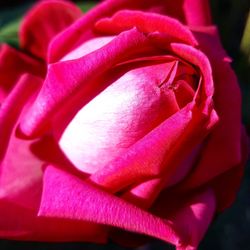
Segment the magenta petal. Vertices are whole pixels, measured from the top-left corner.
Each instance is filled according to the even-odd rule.
[[[130,29],[134,27],[138,28],[142,32],[148,33],[157,31],[160,32],[165,33],[172,38],[173,41],[177,39],[188,44],[197,45],[196,40],[188,28],[187,28],[176,19],[161,15],[152,13],[148,13],[140,11],[135,11],[123,10],[116,13],[113,17],[100,19],[95,25],[95,29],[102,32],[114,34],[122,32],[122,31]]]
[[[81,242],[106,243],[107,241],[106,233],[107,229],[103,226],[98,225],[88,222],[84,222],[73,220],[60,219],[50,218],[45,218],[37,217],[36,210],[38,202],[32,205],[34,205],[33,209],[26,209],[14,203],[7,200],[2,200],[4,201],[0,201],[0,211],[1,215],[0,220],[0,237],[7,239],[16,240],[56,242]],[[35,187],[31,187],[31,188],[34,193]],[[28,196],[30,194],[27,193],[24,195]]]
[[[203,52],[188,45],[175,43],[172,43],[170,46],[174,53],[175,53],[183,59],[184,59],[190,62],[195,65],[200,69],[202,78],[201,79],[201,85],[196,93],[196,95],[195,99],[197,103],[201,103],[204,102],[207,107],[207,111],[210,112],[213,105],[212,97],[214,92],[214,83],[211,66],[210,62],[207,57]]]
[[[171,48],[176,54],[198,66],[201,70],[202,78],[199,88],[196,93],[195,101],[188,105],[179,112],[175,114],[134,144],[128,150],[91,176],[90,179],[94,182],[104,187],[112,192],[116,192],[129,185],[138,183],[138,181],[150,179],[160,176],[164,176],[163,180],[171,182],[171,178],[176,168],[181,163],[177,161],[185,158],[196,145],[201,143],[212,127],[218,120],[218,118],[213,108],[213,104],[212,97],[214,88],[211,67],[209,61],[203,53],[187,45],[179,44],[171,44]]]
[[[162,193],[153,208],[154,213],[165,218],[169,220],[173,223],[173,226],[178,235],[180,239],[177,246],[177,250],[184,250],[197,249],[199,243],[203,237],[206,232],[209,225],[214,217],[216,205],[216,200],[215,195],[212,189],[204,189],[199,192],[200,193],[181,195],[177,193],[170,193],[166,191]]]
[[[95,7],[74,23],[68,28],[61,33],[54,39],[50,45],[49,52],[49,62],[55,62],[59,60],[68,53],[80,44],[88,39],[94,25],[94,23],[104,17],[108,17],[112,15],[116,12],[123,9],[130,10],[138,10],[147,12],[152,13],[158,13],[166,16],[167,15],[176,18],[183,23],[187,23],[186,19],[186,14],[183,8],[183,0],[164,0],[166,1],[158,0],[138,0],[134,1],[128,0],[106,0],[101,3]],[[187,4],[187,8],[190,7],[192,11],[193,9],[192,5]],[[193,0],[189,0],[189,4]],[[189,13],[193,13],[190,10]]]
[[[39,207],[41,196],[43,170],[42,172],[43,159],[38,159],[31,150],[33,145],[38,141],[26,141],[18,138],[12,134],[8,148],[4,158],[0,163],[0,238],[4,238],[20,240],[53,241],[84,241],[102,243],[106,242],[106,229],[95,224],[72,220],[57,219],[51,218],[41,218],[37,217],[37,212]],[[42,153],[47,155],[50,159],[51,148],[54,154],[57,154],[50,143]]]
[[[21,77],[14,88],[2,104],[0,111],[0,136],[1,140],[0,149],[0,161],[1,161],[7,148],[9,139],[11,135],[13,129],[25,104],[31,95],[33,95],[36,90],[43,84],[40,78],[30,75],[26,74]]]
[[[197,166],[186,181],[179,187],[184,190],[202,185],[207,182],[240,164],[244,164],[241,160],[245,158],[245,152],[242,152],[242,148],[241,109],[241,97],[237,79],[229,63],[224,60],[226,55],[220,43],[216,28],[210,28],[209,33],[205,33],[205,30],[198,36],[200,44],[208,56],[213,66],[213,76],[215,83],[214,97],[213,97],[216,110],[220,118],[220,121],[210,136],[205,147],[201,158]]]
[[[41,79],[27,74],[22,76],[12,91],[2,104],[0,111],[0,134],[1,138],[0,155],[0,213],[5,217],[1,218],[0,229],[3,233],[8,231],[12,235],[15,231],[26,230],[21,227],[30,222],[23,221],[18,225],[11,224],[11,219],[8,223],[8,216],[4,216],[5,212],[7,212],[6,207],[10,207],[10,213],[16,211],[19,215],[24,210],[32,210],[37,208],[37,206],[41,189],[42,174],[41,167],[43,162],[32,154],[30,147],[33,141],[26,141],[16,137],[15,131],[15,127],[23,112],[25,112],[29,106],[31,99],[36,92],[37,88],[39,88],[41,83]],[[20,207],[20,213],[18,211],[18,207]],[[14,227],[12,231],[12,226]]]
[[[47,56],[47,50],[49,43],[53,37],[63,30],[73,22],[80,17],[82,13],[80,9],[75,5],[67,1],[54,0],[50,1],[42,1],[33,7],[25,17],[21,25],[20,30],[20,43],[22,48],[30,52],[36,56],[46,60]]]
[[[44,65],[38,61],[27,55],[3,43],[0,48],[0,104],[4,100],[16,83],[22,74],[28,73],[42,77],[44,76],[46,70]]]
[[[181,243],[179,249],[191,249],[187,246],[191,245],[191,247],[197,248],[201,240],[205,234],[214,216],[216,205],[216,201],[215,196],[213,190],[208,189],[202,193],[192,198],[188,203],[186,207],[185,206],[177,212],[174,216],[173,222],[177,231],[180,232],[179,235],[183,235],[182,239],[184,238]]]
[[[40,198],[40,193],[42,185],[42,169],[41,169],[43,162],[35,157],[30,150],[30,146],[32,143],[32,141],[25,141],[18,138],[12,134],[11,138],[9,142],[8,148],[4,157],[0,163],[0,204],[5,204],[6,201],[13,205],[21,207],[25,210],[27,209],[31,210],[36,209]],[[6,222],[0,225],[4,228],[8,227],[8,221],[6,217],[1,220]],[[3,213],[0,208],[1,215]]]
[[[130,185],[135,184],[141,181],[161,176],[161,180],[160,185],[164,185],[163,183],[171,182],[171,177],[174,176],[176,169],[184,158],[189,154],[193,147],[194,147],[202,141],[208,132],[207,124],[209,123],[209,117],[207,117],[194,107],[192,107],[193,103],[190,104],[163,122],[157,127],[141,139],[131,146],[128,150],[95,173],[89,178],[94,182],[112,192],[117,192]]]
[[[211,13],[210,11],[209,0],[184,0],[183,7],[184,12],[185,14],[187,25],[191,26],[204,26],[211,25],[212,23]]]
[[[106,242],[106,229],[95,224],[91,223],[81,222],[73,220],[64,220],[49,218],[41,218],[37,217],[37,213],[40,203],[42,187],[42,179],[43,173],[42,168],[44,158],[50,158],[53,152],[53,159],[59,153],[51,147],[51,143],[46,145],[46,150],[42,148],[44,156],[39,159],[33,154],[32,149],[34,144],[37,149],[37,141],[26,141],[18,138],[12,133],[7,151],[3,160],[0,161],[0,238],[4,238],[20,240],[53,241],[84,241],[102,243]]]
[[[236,197],[238,191],[240,187],[240,185],[244,172],[245,168],[245,164],[247,160],[248,156],[249,144],[245,129],[246,128],[242,127],[241,143],[242,157],[241,161],[238,165],[234,166],[229,170],[213,179],[211,183],[215,191],[216,197],[218,202],[217,203],[217,211],[221,212],[222,211],[230,206],[234,201]],[[231,185],[227,188],[224,187],[228,185],[229,182],[230,184]]]
[[[138,183],[138,181],[143,180],[152,179],[153,177],[157,177],[161,174],[162,175],[165,168],[166,161],[165,157],[166,155],[171,156],[170,152],[181,138],[181,136],[191,122],[192,118],[192,112],[190,111],[190,107],[186,107],[186,108],[174,114],[140,140],[138,141],[129,148],[123,154],[116,158],[107,165],[92,175],[91,174],[90,180],[103,187],[111,192],[117,192],[130,185]],[[168,168],[168,175],[173,173]]]
[[[142,208],[146,209],[150,208],[159,194],[162,190],[168,188],[177,184],[185,178],[193,167],[198,157],[201,152],[201,147],[199,144],[188,156],[188,157],[183,159],[181,163],[177,167],[170,179],[166,181],[163,176],[146,181],[141,183],[134,186],[124,193],[123,192],[122,198]]]
[[[140,209],[133,205],[126,202],[119,198],[105,192],[90,184],[52,166],[48,166],[45,172],[43,194],[39,212],[39,216],[53,217],[58,218],[68,218],[83,221],[88,221],[123,228],[123,229],[148,235],[153,236],[171,243],[173,244],[177,244],[177,237],[172,229],[172,225],[169,221],[160,219],[159,217],[154,216],[147,212]]]
[[[53,117],[55,113],[73,97],[83,99],[86,95],[90,95],[96,90],[87,85],[89,82],[109,69],[121,60],[132,55],[145,47],[145,44],[148,44],[146,37],[135,29],[122,33],[105,46],[93,52],[75,60],[56,63],[49,66],[47,77],[41,90],[35,102],[26,116],[21,122],[20,127],[23,133],[29,136],[37,135],[46,129],[46,125]],[[67,73],[70,67],[70,74],[65,74],[66,71]],[[92,91],[92,93],[86,93],[86,90]]]

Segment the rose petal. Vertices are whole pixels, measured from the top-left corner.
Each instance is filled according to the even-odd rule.
[[[192,47],[188,45],[175,43],[172,43],[170,46],[172,51],[183,59],[187,60],[188,62],[192,62],[192,64],[198,67],[202,76],[200,90],[196,91],[196,95],[195,99],[197,103],[200,102],[204,102],[206,106],[207,105],[205,100],[207,99],[211,106],[214,103],[211,100],[212,97],[214,92],[214,82],[212,72],[211,65],[207,57],[203,52]],[[212,107],[210,106],[207,106],[208,111],[206,112],[210,112]]]
[[[44,162],[48,162],[61,166],[61,168],[65,169],[70,172],[72,172],[76,174],[80,174],[79,172],[76,172],[75,168],[69,161],[65,156],[62,151],[61,151],[57,142],[54,138],[53,135],[46,135],[38,139],[30,145],[30,150],[36,157]],[[85,176],[81,173],[81,177]]]
[[[46,70],[44,65],[38,61],[21,52],[20,52],[13,48],[3,43],[0,48],[0,104],[4,100],[16,83],[22,74],[29,73],[42,77],[45,75]]]
[[[217,211],[220,212],[231,206],[235,199],[241,183],[245,168],[245,164],[247,160],[248,154],[248,143],[245,128],[242,128],[241,144],[242,154],[242,159],[239,165],[233,167],[229,170],[224,173],[221,174],[212,180],[211,183],[212,186],[215,191],[217,202]],[[227,188],[224,187],[227,186]]]
[[[36,205],[39,199],[39,193],[41,190],[41,182],[42,170],[41,172],[42,161],[37,158],[31,153],[30,148],[32,141],[25,141],[17,137],[15,133],[15,127],[23,113],[29,108],[29,105],[34,94],[36,94],[36,90],[40,87],[41,79],[31,75],[23,75],[1,107],[1,118],[0,120],[1,124],[0,128],[1,140],[0,179],[0,203],[5,207],[5,202],[13,204],[24,209],[33,209]],[[1,224],[0,225],[8,227],[8,222]]]
[[[5,198],[9,202],[22,207],[26,209],[32,209],[37,202],[39,198],[39,193],[41,190],[42,183],[41,182],[42,170],[41,172],[42,161],[33,156],[29,149],[32,142],[28,141],[24,141],[12,135],[9,144],[5,157],[1,160],[0,164],[0,203],[4,202]]]
[[[7,200],[0,200],[0,210],[1,214],[0,223],[0,237],[2,238],[14,240],[39,241],[54,242],[69,242],[75,241],[80,242],[107,243],[106,229],[102,226],[87,222],[73,220],[36,217],[37,210],[29,209],[24,208],[14,203]],[[35,203],[33,207],[37,207],[40,203]],[[34,192],[35,187],[33,187],[32,190]]]
[[[208,132],[214,124],[219,120],[213,108],[212,96],[213,94],[213,82],[210,64],[206,56],[201,52],[187,45],[179,44],[171,44],[171,48],[176,54],[189,61],[191,61],[200,68],[202,75],[202,80],[196,93],[195,102],[195,106],[190,105],[168,119],[146,136],[128,149],[125,153],[91,176],[91,180],[112,192],[116,192],[129,185],[134,184],[143,179],[152,179],[152,177],[165,176],[159,184],[158,191],[163,187],[160,186],[168,181],[165,179],[171,178],[178,164],[175,159],[181,160],[187,154],[186,150],[189,149],[202,142]],[[168,169],[164,171],[164,165],[168,165]],[[178,144],[181,148],[177,147]]]
[[[47,56],[47,51],[48,45],[52,38],[61,31],[65,29],[69,25],[80,17],[82,13],[80,9],[75,5],[67,1],[51,0],[49,1],[42,1],[34,6],[25,16],[20,28],[20,43],[21,47],[36,56],[46,60]]]
[[[135,29],[122,33],[105,46],[99,49],[94,52],[75,60],[57,63],[49,66],[47,77],[37,99],[36,100],[33,106],[22,121],[20,125],[21,130],[25,135],[32,136],[41,134],[46,128],[48,122],[52,119],[54,114],[70,99],[78,97],[81,100],[91,95],[101,86],[92,86],[88,84],[117,63],[123,58],[128,57],[138,52],[138,49],[143,50],[148,44],[146,37]],[[71,74],[65,74],[70,67]]]
[[[54,149],[52,143],[46,145],[46,149],[40,148],[43,151],[39,158],[34,155],[32,151],[34,144],[36,149],[42,145],[37,145],[38,141],[26,141],[18,138],[12,133],[7,151],[4,158],[0,163],[0,237],[9,239],[22,240],[51,241],[87,241],[100,243],[104,243],[106,239],[105,229],[96,224],[71,220],[64,220],[45,218],[38,218],[37,213],[41,197],[42,185],[42,167],[45,159],[50,159],[57,164],[63,160],[57,161],[61,155],[58,151]]]
[[[185,178],[195,165],[196,162],[202,149],[200,145],[197,145],[187,157],[183,159],[181,163],[177,167],[170,179],[166,181],[164,178],[164,175],[141,183],[131,188],[122,195],[122,198],[140,207],[145,209],[149,209],[152,205],[159,194],[163,189],[169,188],[177,184]]]
[[[212,24],[212,20],[209,2],[208,0],[184,0],[183,5],[183,12],[184,10],[187,25],[192,26],[207,26]]]
[[[115,37],[113,36],[108,36],[104,37],[99,37],[91,39],[90,39],[71,51],[60,60],[62,61],[66,61],[80,58],[81,57],[95,51],[96,50],[102,47],[112,41]]]
[[[139,10],[153,13],[157,13],[170,16],[175,18],[183,23],[189,24],[189,18],[192,25],[194,23],[193,19],[201,24],[207,22],[208,13],[208,8],[203,6],[200,0],[174,0],[176,1],[168,0],[163,1],[161,0],[138,0],[134,1],[128,0],[106,0],[101,3],[87,13],[81,18],[71,25],[71,26],[56,37],[55,38],[50,45],[49,52],[49,62],[55,62],[61,59],[65,55],[88,39],[92,37],[93,35],[92,29],[95,22],[103,17],[107,17],[112,15],[116,12],[123,9],[132,10]],[[202,12],[198,14],[196,12],[197,18],[192,16],[195,10],[202,10]]]
[[[212,220],[215,212],[216,206],[216,201],[214,193],[212,189],[207,188],[200,190],[200,192],[192,194],[179,195],[178,193],[172,193],[172,194],[167,191],[163,192],[160,196],[153,208],[153,212],[159,216],[171,220],[180,240],[179,241],[177,247],[178,250],[182,250],[197,249],[199,243],[203,237],[206,232],[208,227]]]
[[[194,147],[202,141],[210,129],[208,125],[210,122],[210,113],[209,117],[203,114],[201,110],[198,110],[194,103],[191,103],[180,111],[170,117],[140,140],[131,146],[128,150],[91,176],[90,179],[94,182],[103,187],[111,192],[116,192],[132,184],[135,184],[143,180],[161,176],[162,177],[159,190],[171,179],[182,159],[186,157]],[[217,118],[213,118],[213,125]]]
[[[151,13],[147,13],[140,11],[135,11],[123,10],[116,13],[110,18],[104,18],[97,21],[94,28],[98,31],[104,32],[110,34],[116,34],[129,29],[135,27],[142,32],[148,33],[158,31],[158,32],[167,33],[167,35],[171,37],[173,41],[177,39],[193,46],[198,44],[190,31],[176,19],[161,15]]]
[[[42,216],[57,218],[68,218],[83,221],[88,221],[122,228],[127,230],[136,232],[156,237],[176,245],[177,237],[172,229],[172,225],[166,220],[162,220],[122,200],[99,189],[94,186],[52,166],[48,166],[45,172],[44,179],[44,186],[39,215]]]
[[[241,145],[241,99],[240,92],[236,77],[229,64],[230,63],[224,61],[225,54],[223,49],[221,47],[217,32],[215,29],[211,30],[207,33],[203,32],[198,36],[199,42],[203,49],[209,57],[212,65],[213,65],[213,77],[216,84],[215,86],[214,101],[217,113],[220,117],[220,121],[210,136],[204,149],[199,164],[191,174],[189,178],[182,184],[181,189],[185,190],[199,186],[211,180],[215,177],[225,172],[239,164],[240,164],[245,154],[242,150]]]
[[[209,225],[213,218],[215,212],[216,200],[213,190],[208,188],[206,188],[198,192],[184,195],[173,193],[167,191],[163,191],[151,210],[154,214],[171,221],[178,235],[179,240],[176,249],[181,250],[193,250],[198,249],[199,242],[201,241],[205,234]],[[124,231],[112,230],[111,232],[111,236],[115,241],[125,246],[139,246],[136,244],[144,244],[151,239],[141,237],[137,234],[128,233]]]
[[[189,83],[183,80],[178,80],[174,85],[174,92],[178,103],[180,108],[184,107],[187,103],[191,102],[193,98],[195,93],[191,86],[190,87]]]
[[[0,168],[0,237],[5,238],[19,240],[52,241],[84,241],[100,243],[106,242],[106,237],[105,228],[92,223],[69,220],[49,218],[38,218],[37,213],[41,198],[42,184],[42,175],[43,177],[42,166],[45,159],[39,159],[30,151],[33,145],[37,141],[24,141],[12,135],[5,158],[1,161]],[[54,154],[58,154],[51,145],[47,145],[48,152],[52,149]],[[61,155],[52,156],[55,160]],[[48,154],[45,158],[49,156]]]
[[[116,157],[122,154],[132,145],[170,116],[179,110],[172,89],[164,88],[166,79],[170,78],[175,75],[172,70],[176,64],[176,61],[146,66],[140,66],[127,71],[125,66],[125,74],[124,74],[82,108],[72,120],[64,131],[59,139],[59,144],[65,154],[73,163],[79,169],[87,173],[93,173],[102,168]],[[118,68],[113,70],[118,73]]]
[[[0,108],[0,138],[1,142],[0,147],[0,162],[3,158],[6,150],[7,149],[9,140],[13,129],[16,124],[17,120],[18,120],[23,107],[27,101],[36,91],[42,84],[42,80],[39,78],[28,74],[24,74],[26,75],[22,75],[14,88],[2,104]]]

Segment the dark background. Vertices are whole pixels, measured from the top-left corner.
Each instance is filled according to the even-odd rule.
[[[222,39],[222,43],[229,54],[234,60],[232,65],[238,76],[242,91],[243,101],[242,109],[243,121],[250,133],[250,28],[248,31],[249,39],[248,46],[241,46],[242,38],[249,11],[250,4],[248,0],[211,0],[211,3],[214,22],[218,25]],[[249,161],[245,171],[245,176],[238,194],[237,199],[233,206],[217,217],[210,227],[199,249],[204,250],[209,250],[213,249],[220,250],[250,250],[250,165]],[[0,1],[0,42],[6,42],[16,47],[18,46],[17,32],[20,18],[34,1],[21,1],[9,0],[7,1]],[[127,249],[118,246],[111,242],[104,246],[92,244],[78,243],[52,243],[24,242],[0,240],[0,250],[13,249],[24,249],[28,250],[32,249],[41,250],[39,249],[54,250],[58,249],[63,250],[69,249],[76,250],[80,249],[91,250],[123,250]],[[137,248],[137,250],[149,250],[174,249],[160,241],[155,240],[150,244],[143,247]],[[80,6],[85,11],[96,3],[93,1],[81,1]]]

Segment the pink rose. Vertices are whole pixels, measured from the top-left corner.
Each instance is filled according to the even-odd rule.
[[[109,239],[124,245],[137,245],[147,241],[149,236],[158,238],[174,245],[179,249],[196,249],[214,216],[232,204],[238,189],[247,155],[247,138],[242,128],[240,111],[241,99],[236,77],[229,64],[230,60],[221,46],[216,27],[212,25],[207,1],[201,0],[136,0],[106,0],[81,17],[79,9],[68,2],[55,0],[39,2],[24,18],[20,31],[20,44],[25,54],[2,44],[0,55],[0,136],[1,140],[0,151],[0,234],[1,238],[46,241],[83,241],[104,243]]]

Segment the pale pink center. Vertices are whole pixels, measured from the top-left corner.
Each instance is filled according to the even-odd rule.
[[[158,56],[145,58],[116,66],[114,72],[122,72],[115,77],[113,83],[78,111],[78,112],[68,125],[58,140],[61,148],[65,154],[78,169],[87,173],[93,173],[102,168],[112,160],[124,152],[132,145],[152,130],[162,122],[183,107],[192,100],[197,86],[197,72],[193,67],[171,56]]]

